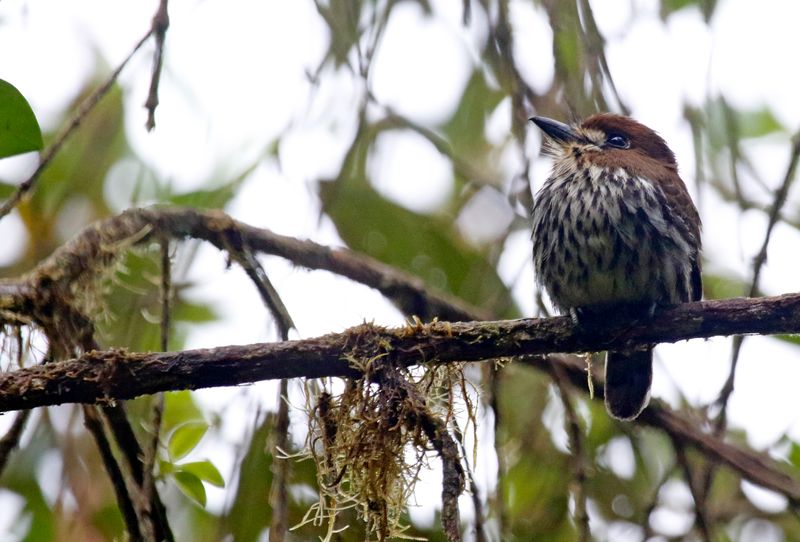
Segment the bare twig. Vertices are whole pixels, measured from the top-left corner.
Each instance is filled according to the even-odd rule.
[[[581,15],[581,29],[584,47],[593,59],[597,66],[587,68],[595,81],[592,89],[602,94],[603,81],[607,83],[622,113],[630,116],[630,109],[622,99],[615,84],[609,68],[605,52],[605,41],[595,21],[589,0],[580,0],[579,6]],[[599,70],[603,80],[596,79],[593,73]]]
[[[129,540],[134,541],[144,540],[144,533],[142,533],[142,525],[143,521],[141,511],[137,509],[134,499],[130,495],[128,487],[136,484],[127,484],[124,474],[112,451],[111,445],[106,436],[101,419],[96,408],[90,405],[85,405],[83,409],[84,415],[84,422],[87,429],[93,436],[98,447],[102,461],[111,480],[128,532]]]
[[[288,380],[282,379],[280,383],[278,394],[278,410],[276,415],[271,448],[272,456],[271,470],[273,477],[269,496],[272,518],[269,533],[269,542],[284,542],[288,531],[288,517],[289,513],[288,498],[288,489],[290,461],[281,454],[288,451],[289,439],[289,431]]]
[[[695,523],[701,535],[704,542],[710,542],[713,540],[711,532],[711,524],[708,519],[707,503],[708,503],[707,494],[700,485],[689,462],[683,442],[672,438],[673,445],[676,455],[677,464],[682,468],[684,475],[695,505]]]
[[[789,162],[782,183],[776,192],[772,205],[769,210],[767,227],[761,247],[753,261],[753,276],[748,296],[752,297],[758,291],[761,273],[766,262],[768,248],[774,227],[780,219],[781,211],[786,202],[789,191],[794,181],[800,155],[800,131],[793,136]],[[730,396],[734,388],[735,375],[738,363],[743,337],[734,337],[730,371],[728,377],[721,390],[717,402],[721,407],[717,425],[718,432],[724,430],[727,420],[727,407]]]
[[[158,499],[155,484],[155,468],[158,452],[165,402],[163,393],[158,393],[154,399],[152,410],[150,427],[151,439],[148,445],[144,447],[142,460],[143,464],[142,471],[143,475],[142,490],[149,503],[153,503],[149,510],[151,521],[156,522],[157,518],[153,514],[158,512],[153,509]],[[172,280],[169,239],[160,238],[161,279],[160,293],[161,299],[160,332],[160,347],[162,351],[167,351],[169,347],[171,320],[171,302]]]
[[[649,540],[655,536],[655,532],[649,520],[650,516],[657,507],[659,502],[659,493],[664,486],[672,477],[677,470],[677,465],[673,465],[670,469],[665,469],[662,476],[659,481],[655,484],[652,496],[646,506],[643,507],[643,513],[639,521],[640,524],[644,526],[644,540]]]
[[[30,415],[30,409],[19,413],[15,418],[11,426],[4,436],[0,440],[0,475],[4,471],[11,453],[18,445]],[[23,368],[24,348],[21,327],[16,327],[15,334],[17,345],[17,367]]]
[[[327,376],[360,376],[342,357],[351,339],[361,335],[362,327],[344,333],[310,340],[171,353],[86,352],[79,358],[16,371],[0,376],[0,411],[67,402],[90,402],[120,399],[166,390],[240,384],[261,379]],[[377,353],[388,352],[400,363],[464,361],[558,351],[591,351],[722,334],[749,333],[784,333],[800,331],[800,295],[786,295],[772,298],[727,300],[688,304],[668,310],[645,322],[610,322],[592,338],[574,328],[569,318],[472,323],[434,323],[415,330],[385,330],[368,325]],[[279,255],[302,265],[329,269],[376,287],[397,299],[404,299],[409,290],[422,298],[424,307],[436,307],[436,296],[405,281],[407,277],[347,250],[333,250],[313,243],[282,237],[238,223],[220,213],[202,213],[185,209],[136,209],[86,230],[21,280],[0,282],[0,304],[6,311],[35,311],[44,277],[55,291],[66,290],[87,272],[87,261],[111,263],[119,254],[111,248],[132,237],[140,244],[163,235],[174,238],[191,237],[205,239],[224,250],[231,227],[239,231],[252,250]],[[703,434],[691,423],[653,405],[642,414],[639,422],[666,430],[715,461],[725,464],[753,482],[787,495],[793,502],[800,500],[800,485],[767,458],[730,445],[712,435]],[[575,372],[580,389],[585,389],[585,372],[582,364]],[[438,304],[451,313],[458,313],[440,296]]]
[[[123,480],[130,486],[124,499],[136,500],[135,507],[142,510],[146,515],[141,518],[148,521],[144,534],[153,533],[155,540],[172,542],[174,538],[166,516],[166,510],[154,485],[152,492],[149,496],[144,492],[145,482],[145,475],[143,459],[145,453],[142,449],[126,415],[122,404],[113,403],[100,406],[98,414],[103,424],[113,436],[124,460],[119,468],[123,471]]]
[[[462,458],[466,478],[469,485],[471,498],[475,515],[474,522],[474,536],[476,542],[488,542],[484,528],[485,519],[481,497],[473,472],[468,459],[468,455],[464,445],[462,432],[454,416],[451,423]]]
[[[551,364],[551,374],[556,385],[565,411],[565,423],[569,441],[569,447],[572,457],[574,481],[573,488],[573,496],[575,504],[574,517],[579,535],[578,540],[582,542],[587,542],[591,540],[591,532],[586,504],[587,500],[586,489],[588,459],[585,452],[583,440],[583,431],[570,397],[571,391],[567,385],[568,380],[560,365]]]
[[[505,455],[498,453],[497,458],[498,465],[497,470],[497,482],[493,494],[490,499],[490,511],[494,516],[498,524],[498,531],[501,541],[510,538],[510,533],[506,531],[509,524],[507,516],[507,509],[504,497],[506,490],[505,477],[508,469]],[[503,419],[500,404],[501,384],[500,369],[492,362],[484,372],[488,379],[488,402],[493,414],[493,424],[492,431],[495,438],[495,446],[499,449],[501,444],[499,440]]]
[[[282,379],[278,391],[278,408],[272,440],[272,458],[271,469],[273,476],[269,499],[271,510],[271,524],[269,532],[269,542],[284,542],[288,531],[288,486],[290,462],[281,455],[289,449],[289,407],[287,402],[288,390],[288,380]],[[295,325],[283,301],[261,265],[238,229],[230,229],[225,241],[229,253],[243,268],[256,287],[266,307],[272,314],[276,322],[281,340],[287,341],[291,330]]]
[[[768,247],[774,227],[781,218],[781,211],[786,202],[790,188],[794,180],[800,155],[800,131],[793,136],[789,162],[782,182],[776,193],[768,213],[768,223],[763,242],[759,251],[753,261],[753,276],[749,291],[749,297],[756,295],[759,289],[760,275],[766,261]],[[715,435],[719,436],[723,434],[727,426],[727,409],[730,397],[734,389],[735,377],[744,336],[738,335],[733,337],[730,371],[715,403],[721,406],[714,428]],[[709,492],[715,475],[716,467],[714,463],[709,462],[704,470],[700,483],[701,492],[705,495]]]
[[[272,461],[271,468],[273,479],[269,499],[272,519],[269,534],[269,542],[284,542],[288,529],[288,485],[290,461],[281,455],[288,450],[289,440],[288,380],[282,379],[278,391],[278,408],[272,442]],[[294,322],[280,296],[260,264],[237,230],[231,230],[228,239],[230,255],[239,262],[255,285],[264,303],[275,319],[281,340],[288,341],[290,329],[295,328]]]
[[[148,114],[145,126],[149,132],[155,127],[155,111],[159,103],[158,90],[162,69],[164,44],[166,32],[169,26],[169,17],[167,8],[168,0],[160,0],[159,6],[157,11],[153,18],[151,30],[155,41],[155,48],[151,81],[148,95],[145,105]]]
[[[431,415],[421,417],[419,421],[429,440],[438,453],[442,462],[443,477],[442,484],[442,523],[445,535],[449,542],[457,542],[461,540],[460,525],[460,517],[458,505],[458,498],[464,489],[464,473],[455,441],[447,431],[445,422]]]
[[[264,303],[275,319],[281,340],[288,340],[290,330],[296,327],[283,301],[261,265],[255,257],[249,247],[242,238],[239,231],[230,230],[226,240],[229,253],[243,268],[256,287]]]
[[[161,275],[160,293],[161,299],[160,338],[160,347],[163,352],[169,350],[169,343],[171,323],[171,303],[172,281],[170,250],[170,244],[168,238],[162,237],[160,240],[160,253]]]
[[[31,411],[26,410],[18,413],[15,418],[11,426],[4,436],[0,440],[0,473],[3,472],[10,456],[11,452],[19,445],[19,441],[24,430]]]

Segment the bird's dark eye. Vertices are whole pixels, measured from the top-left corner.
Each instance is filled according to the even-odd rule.
[[[623,135],[615,133],[611,133],[613,134],[609,134],[606,140],[606,144],[611,147],[623,149],[629,148],[630,142],[628,138]]]

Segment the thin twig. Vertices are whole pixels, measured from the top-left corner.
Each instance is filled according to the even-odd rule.
[[[4,471],[11,453],[18,445],[30,414],[31,410],[24,410],[17,414],[11,426],[4,436],[0,440],[0,474]]]
[[[288,488],[290,461],[281,455],[288,450],[289,440],[288,380],[282,378],[278,392],[278,408],[272,442],[272,460],[271,469],[273,477],[269,498],[271,510],[271,524],[269,532],[269,542],[283,542],[286,538],[289,526]],[[279,294],[250,248],[243,240],[240,232],[234,229],[229,231],[228,240],[228,249],[230,254],[243,268],[256,287],[266,307],[272,314],[276,322],[281,340],[287,342],[291,328],[295,330],[295,325]]]
[[[172,279],[170,249],[170,243],[168,238],[162,237],[160,240],[160,254],[161,276],[160,290],[161,304],[160,327],[160,347],[162,351],[168,351],[171,325],[171,313]]]
[[[587,51],[593,58],[602,75],[604,80],[608,85],[622,113],[626,115],[630,115],[630,109],[621,98],[609,68],[605,52],[605,40],[597,26],[589,0],[581,0],[579,5],[581,16],[581,32],[584,39],[584,46]],[[591,87],[597,92],[602,93],[602,81],[598,81]],[[594,72],[594,69],[590,67],[590,72]]]
[[[103,425],[95,407],[90,405],[85,405],[83,409],[85,426],[95,439],[102,460],[113,486],[121,512],[127,528],[129,539],[134,542],[144,540],[139,512],[129,492],[123,472],[114,455],[110,444],[103,429]]]
[[[103,84],[83,100],[63,131],[59,134],[42,154],[39,165],[29,178],[22,182],[17,189],[0,207],[0,220],[4,217],[34,188],[37,181],[43,172],[49,165],[66,141],[70,137],[99,102],[112,88],[121,72],[134,55],[150,37],[153,31],[151,28],[137,43],[132,50],[106,80]]]
[[[285,341],[289,339],[290,330],[296,327],[283,301],[261,265],[253,254],[251,249],[244,243],[238,231],[231,231],[228,237],[233,246],[229,247],[229,251],[234,259],[240,264],[256,287],[264,303],[275,319],[281,340]]]
[[[758,291],[761,273],[766,262],[768,248],[774,227],[780,219],[781,211],[787,200],[789,191],[794,181],[800,155],[800,131],[792,137],[792,143],[789,161],[782,183],[776,192],[772,205],[769,210],[767,227],[761,247],[753,261],[753,276],[748,294],[752,298]],[[716,429],[718,433],[724,429],[727,421],[727,407],[730,396],[734,388],[735,375],[738,363],[743,337],[737,335],[733,340],[733,349],[729,374],[716,402],[721,406]]]
[[[474,510],[474,534],[476,542],[487,542],[487,539],[484,526],[485,519],[480,491],[475,480],[472,468],[469,463],[468,456],[463,440],[463,434],[456,420],[453,416],[451,423],[455,436],[455,440],[458,444],[462,458],[466,478],[469,485],[471,498]]]
[[[685,447],[682,441],[676,439],[672,439],[673,447],[675,451],[677,463],[682,468],[684,475],[695,505],[695,523],[701,535],[704,542],[710,542],[713,540],[711,530],[712,525],[709,521],[707,508],[708,498],[708,493],[703,491],[695,477],[686,453]]]
[[[510,533],[507,529],[509,524],[505,499],[506,486],[505,479],[508,469],[505,454],[499,453],[495,455],[498,463],[497,472],[497,481],[495,489],[490,501],[490,509],[498,524],[498,532],[501,540],[510,539]],[[502,391],[502,380],[500,376],[500,370],[495,363],[491,363],[484,373],[488,379],[489,406],[493,415],[493,425],[492,429],[495,440],[495,446],[498,450],[502,447],[499,440],[503,419],[500,404],[500,398]]]
[[[330,376],[357,377],[361,374],[344,359],[356,341],[365,359],[376,359],[388,350],[398,364],[414,365],[426,361],[440,363],[485,360],[541,353],[555,349],[595,350],[620,349],[622,344],[634,344],[627,337],[609,329],[600,329],[597,337],[587,339],[574,331],[569,316],[559,318],[463,323],[440,322],[422,325],[418,329],[400,328],[391,330],[368,324],[355,327],[343,333],[303,340],[162,353],[133,353],[121,351],[87,352],[76,359],[25,368],[0,375],[0,411],[74,402],[86,403],[128,398],[160,391],[236,385],[259,380],[299,377],[312,378]],[[771,298],[700,302],[682,305],[654,317],[647,325],[631,326],[639,341],[648,343],[660,333],[669,340],[686,339],[684,332],[674,333],[681,324],[715,317],[728,320],[728,331],[739,333],[765,325],[765,310],[778,316],[772,323],[782,327],[793,317],[789,327],[800,331],[800,295]],[[793,501],[800,502],[800,483],[766,456],[727,444],[723,439],[706,434],[697,428],[697,422],[677,415],[653,403],[639,416],[638,422],[665,430],[700,450],[712,461],[724,463],[754,483],[784,494]],[[562,360],[572,382],[582,390],[586,390],[585,364]],[[532,356],[528,358],[544,364],[552,363],[553,357]],[[742,321],[743,308],[752,306],[760,308],[743,312],[749,317]],[[702,328],[691,331],[696,336],[706,335]],[[602,397],[602,386],[596,385],[597,398]]]
[[[591,532],[586,504],[587,504],[587,492],[586,487],[588,458],[587,460],[583,439],[583,431],[570,397],[571,391],[567,385],[568,381],[561,366],[555,363],[551,367],[551,375],[558,390],[565,413],[565,423],[569,441],[569,447],[572,459],[574,480],[573,489],[573,496],[575,504],[574,515],[575,521],[579,535],[578,540],[584,542],[591,540]]]
[[[168,0],[161,0],[157,11],[152,20],[152,24],[151,31],[154,37],[155,45],[151,82],[147,99],[144,106],[147,110],[147,120],[145,126],[148,131],[152,131],[155,126],[155,111],[159,103],[158,90],[162,69],[164,45],[166,32],[169,26],[169,17],[167,8]]]
[[[643,507],[643,513],[640,519],[639,523],[644,526],[644,540],[649,540],[654,537],[656,533],[653,529],[649,520],[651,515],[658,505],[660,492],[664,485],[670,480],[677,470],[677,465],[673,465],[670,469],[665,469],[661,478],[655,486],[651,497],[648,504]]]
[[[136,500],[138,509],[140,500],[146,504],[141,505],[146,515],[142,518],[147,521],[146,533],[153,532],[155,540],[172,542],[174,537],[167,519],[166,509],[154,485],[152,493],[148,495],[144,492],[145,476],[143,458],[145,453],[142,449],[124,410],[123,404],[105,404],[99,408],[100,419],[107,428],[114,438],[123,458],[120,468],[124,474],[123,478],[130,487],[126,498]]]
[[[19,413],[15,418],[11,426],[4,436],[0,440],[0,475],[4,471],[11,453],[18,445],[31,411],[26,410]],[[17,368],[23,368],[24,349],[21,327],[17,326],[15,330],[15,336],[17,344]]]
[[[288,497],[288,491],[290,460],[281,455],[288,451],[290,422],[288,402],[288,380],[281,379],[278,394],[278,409],[274,424],[271,452],[272,459],[271,470],[273,477],[269,497],[272,517],[269,532],[269,542],[283,542],[286,538],[289,526],[288,519],[289,512]]]
[[[701,429],[702,421],[671,410],[657,401],[653,401],[636,420],[636,424],[653,427],[665,432],[671,438],[695,449],[706,457],[709,462],[725,465],[745,479],[778,492],[786,496],[792,504],[800,502],[800,483],[780,464],[771,459],[767,454],[760,454],[731,444]],[[520,361],[538,370],[550,373],[552,363],[559,363],[573,386],[577,389],[585,392],[585,365],[580,360],[573,357],[556,355],[547,357],[537,356],[523,356]],[[596,400],[602,400],[604,391],[601,382],[595,382]],[[754,477],[760,480],[755,482]]]
[[[776,192],[773,202],[768,213],[768,223],[763,242],[759,251],[753,261],[753,275],[748,296],[752,297],[756,295],[759,289],[760,276],[767,257],[767,252],[773,229],[781,217],[781,211],[786,202],[790,188],[794,180],[800,155],[800,131],[792,137],[792,144],[789,161],[782,183]],[[720,408],[714,429],[714,434],[720,437],[724,432],[727,426],[727,410],[730,397],[734,389],[735,377],[742,346],[745,337],[741,335],[733,336],[731,360],[729,374],[716,401]],[[709,462],[703,472],[699,483],[702,494],[707,495],[713,483],[716,470],[716,466],[713,462]]]
[[[155,483],[155,467],[158,453],[165,401],[163,392],[155,395],[152,409],[150,426],[151,438],[149,445],[144,447],[142,473],[143,471],[142,491],[150,503],[155,503],[157,498]],[[160,349],[166,352],[169,348],[169,343],[171,323],[171,302],[172,280],[170,252],[170,244],[168,239],[160,238],[161,281],[160,288],[161,305],[160,326]],[[151,506],[150,511],[151,521],[156,522],[154,511]]]

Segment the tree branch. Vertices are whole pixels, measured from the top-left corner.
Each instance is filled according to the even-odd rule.
[[[236,385],[277,378],[353,377],[360,375],[345,359],[355,351],[362,359],[388,353],[399,363],[411,365],[427,362],[479,361],[498,358],[555,352],[581,352],[628,349],[657,343],[735,334],[779,334],[800,332],[800,293],[751,299],[741,298],[685,304],[664,311],[651,319],[629,322],[611,320],[593,327],[590,333],[572,324],[569,317],[461,323],[435,322],[415,327],[389,329],[367,323],[339,333],[305,340],[158,353],[129,353],[119,350],[89,352],[75,359],[26,368],[0,375],[0,412],[66,403],[89,403],[128,398],[162,391]]]
[[[436,317],[445,320],[489,320],[489,314],[453,296],[429,290],[422,279],[400,271],[375,259],[344,248],[332,248],[310,241],[280,235],[239,222],[220,211],[202,211],[186,208],[153,208],[132,209],[86,228],[21,279],[0,280],[0,310],[27,315],[29,321],[31,307],[49,303],[42,295],[46,291],[74,292],[77,286],[89,282],[87,274],[100,272],[118,258],[122,248],[147,243],[160,236],[176,239],[193,238],[207,241],[221,250],[226,250],[237,242],[244,243],[253,251],[280,256],[296,264],[310,268],[330,271],[376,289],[407,314],[414,314],[426,320]]]
[[[361,374],[345,360],[351,356],[364,360],[387,352],[399,363],[410,365],[426,362],[474,361],[555,351],[587,351],[628,348],[638,345],[739,333],[788,333],[800,331],[800,293],[768,298],[712,301],[687,304],[665,311],[647,322],[612,323],[597,327],[591,336],[574,326],[568,317],[487,322],[457,323],[437,322],[412,328],[387,329],[367,324],[339,333],[306,340],[161,353],[128,353],[118,350],[89,352],[79,358],[22,369],[0,376],[0,411],[5,411],[72,402],[105,402],[168,390],[237,385],[266,379],[333,376],[357,377]],[[672,436],[698,449],[711,459],[727,465],[752,482],[784,494],[795,502],[800,502],[800,484],[767,458],[729,444],[698,429],[698,424],[654,404],[644,411],[638,422],[662,429]],[[569,373],[574,384],[585,390],[585,367],[572,367]],[[541,363],[562,363],[569,369],[565,359],[551,357]]]

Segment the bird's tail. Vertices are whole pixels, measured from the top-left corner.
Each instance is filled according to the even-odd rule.
[[[605,368],[605,402],[608,412],[615,418],[622,420],[631,420],[637,417],[649,402],[652,377],[652,363],[653,349],[643,350],[644,351],[618,352],[607,352]]]

